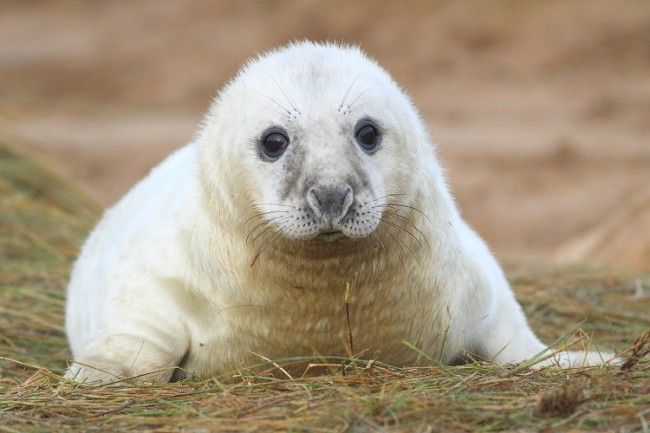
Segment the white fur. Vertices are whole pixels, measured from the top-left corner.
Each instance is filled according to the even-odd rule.
[[[349,351],[345,298],[347,287],[354,352],[365,351],[363,356],[405,366],[426,361],[404,343],[408,342],[433,358],[447,363],[466,351],[499,363],[518,363],[546,350],[531,330],[496,260],[478,235],[463,221],[450,195],[432,145],[415,108],[386,72],[356,48],[301,42],[267,54],[249,63],[215,100],[195,141],[171,155],[106,213],[85,244],[73,272],[68,292],[66,327],[75,362],[66,375],[77,380],[106,381],[132,376],[167,381],[178,364],[187,374],[206,377],[260,362],[258,356],[277,358],[301,355],[347,355]],[[281,162],[262,161],[256,151],[255,141],[269,124],[284,125],[305,150],[302,171],[323,179],[335,179],[348,173],[353,158],[370,179],[368,189],[358,193],[374,204],[378,219],[365,221],[364,237],[333,242],[313,241],[314,233],[299,233],[294,225],[282,225],[268,215],[283,215],[277,187],[285,181]],[[374,155],[365,155],[356,147],[351,133],[357,119],[365,115],[378,119],[385,131],[380,150]],[[596,353],[564,352],[547,361],[564,367],[599,364],[604,360]],[[261,235],[268,242],[250,242],[251,220],[272,228]],[[297,206],[302,197],[294,194],[284,202]]]

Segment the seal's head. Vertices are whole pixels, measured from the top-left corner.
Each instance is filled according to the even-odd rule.
[[[384,70],[355,47],[300,42],[263,55],[247,64],[217,98],[206,117],[200,138],[202,174],[209,184],[209,190],[227,197],[237,196],[236,202],[241,204],[244,193],[250,205],[232,209],[241,220],[256,215],[259,227],[271,227],[286,238],[306,240],[331,240],[366,237],[377,229],[386,210],[397,197],[401,206],[408,206],[408,198],[418,186],[416,181],[424,147],[429,147],[425,132],[417,113],[407,97]],[[212,175],[215,170],[220,170],[221,176]]]

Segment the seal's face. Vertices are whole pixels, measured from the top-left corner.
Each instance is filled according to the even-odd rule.
[[[211,140],[217,141],[224,160],[234,163],[223,168],[240,174],[231,187],[250,194],[254,226],[249,232],[249,241],[268,234],[268,229],[292,239],[335,241],[344,238],[363,238],[373,233],[380,223],[390,197],[407,192],[409,185],[409,158],[414,153],[409,141],[409,126],[417,117],[408,100],[384,71],[356,49],[306,44],[298,44],[261,58],[247,66],[223,92],[212,108],[206,123],[214,126]],[[234,124],[236,128],[231,136],[224,136],[224,130],[231,130]],[[400,185],[400,191],[392,190],[391,185]],[[228,124],[230,128],[219,128],[219,124]]]
[[[258,159],[255,164],[263,164],[261,170],[272,174],[276,181],[261,183],[262,205],[270,220],[288,237],[304,239],[317,238],[327,240],[334,240],[343,236],[351,238],[365,237],[376,228],[381,218],[381,204],[376,200],[383,195],[383,177],[372,157],[381,149],[383,129],[379,121],[368,116],[350,120],[343,113],[330,114],[326,128],[314,128],[300,121],[302,117],[299,112],[294,118],[287,118],[285,122],[272,121],[270,126],[261,131],[254,143]]]

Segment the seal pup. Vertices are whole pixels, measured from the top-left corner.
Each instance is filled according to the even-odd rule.
[[[74,359],[66,375],[76,380],[109,382],[128,377],[167,382],[175,370],[194,377],[207,377],[270,359],[304,356],[357,355],[397,365],[425,364],[427,357],[449,364],[465,352],[498,363],[518,363],[550,350],[533,334],[495,258],[480,237],[463,221],[449,191],[427,130],[410,100],[385,71],[356,47],[299,42],[263,55],[245,65],[212,104],[194,141],[171,155],[106,213],[86,242],[73,269],[67,297],[66,328]],[[594,365],[608,361],[613,355],[593,352],[559,352],[541,364],[567,367]]]

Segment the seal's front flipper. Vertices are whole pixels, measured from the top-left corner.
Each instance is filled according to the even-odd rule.
[[[66,372],[65,378],[87,384],[105,384],[120,383],[130,380],[145,382],[165,383],[170,381],[176,367],[181,360],[185,352],[184,348],[169,346],[175,340],[169,339],[163,344],[152,339],[130,334],[115,334],[101,338],[87,347],[74,361]]]

